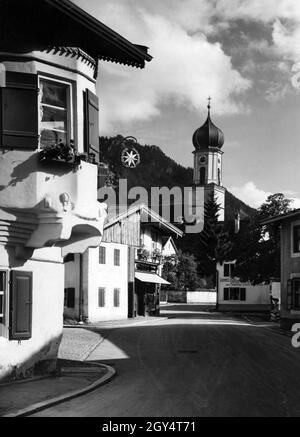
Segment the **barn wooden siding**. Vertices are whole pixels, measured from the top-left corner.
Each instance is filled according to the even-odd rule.
[[[128,217],[126,217],[115,223],[107,226],[104,230],[103,239],[102,241],[108,243],[115,243],[138,247],[140,246],[140,210]]]

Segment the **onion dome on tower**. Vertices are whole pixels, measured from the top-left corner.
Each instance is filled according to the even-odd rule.
[[[211,98],[209,98],[208,111],[208,116],[206,122],[199,128],[195,132],[193,136],[193,144],[196,150],[206,150],[210,148],[216,148],[221,149],[224,143],[224,135],[222,131],[217,127],[214,124],[211,120],[210,113],[211,106],[210,103]]]

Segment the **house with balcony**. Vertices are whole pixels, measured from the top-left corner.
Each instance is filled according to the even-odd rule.
[[[99,101],[96,95],[96,84],[99,60],[108,61],[143,68],[146,62],[151,60],[146,48],[133,44],[67,0],[8,0],[1,5],[0,24],[0,259],[0,380],[24,377],[38,371],[50,371],[55,369],[58,349],[62,335],[65,279],[63,258],[75,254],[79,257],[90,247],[98,248],[102,240],[104,223],[107,217],[106,206],[97,201],[97,192],[99,149]]]
[[[132,318],[139,316],[155,315],[159,313],[159,296],[161,284],[169,284],[161,277],[162,269],[162,258],[163,242],[171,237],[177,238],[182,237],[183,232],[162,217],[146,206],[141,204],[130,208],[126,211],[110,219],[104,226],[103,238],[99,248],[89,248],[83,255],[82,264],[78,255],[65,258],[65,278],[66,282],[65,297],[65,317],[95,323],[102,321]],[[84,294],[79,294],[82,289]]]

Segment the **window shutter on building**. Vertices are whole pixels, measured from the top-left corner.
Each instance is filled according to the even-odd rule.
[[[6,88],[0,88],[1,122],[1,142],[0,147],[16,149],[29,149],[33,150],[37,148],[39,143],[38,120],[38,78],[35,74],[7,72],[6,79]]]
[[[105,290],[106,292],[105,288],[99,288],[98,291],[98,307],[105,307]]]
[[[287,308],[288,310],[292,309],[292,302],[293,286],[293,282],[292,280],[288,280],[287,283]]]
[[[120,289],[116,288],[114,290],[114,307],[119,307],[120,305]]]
[[[100,152],[99,147],[99,100],[97,96],[87,89],[84,94],[85,106],[85,151],[90,155],[91,153],[95,154],[95,158],[96,162],[99,162],[99,156]]]
[[[13,271],[11,275],[11,286],[10,321],[10,340],[26,340],[31,338],[32,334],[32,272]]]

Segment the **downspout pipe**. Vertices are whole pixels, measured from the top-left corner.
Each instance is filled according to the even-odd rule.
[[[79,257],[79,324],[83,324],[83,316],[84,302],[83,283],[83,254],[80,254]]]

